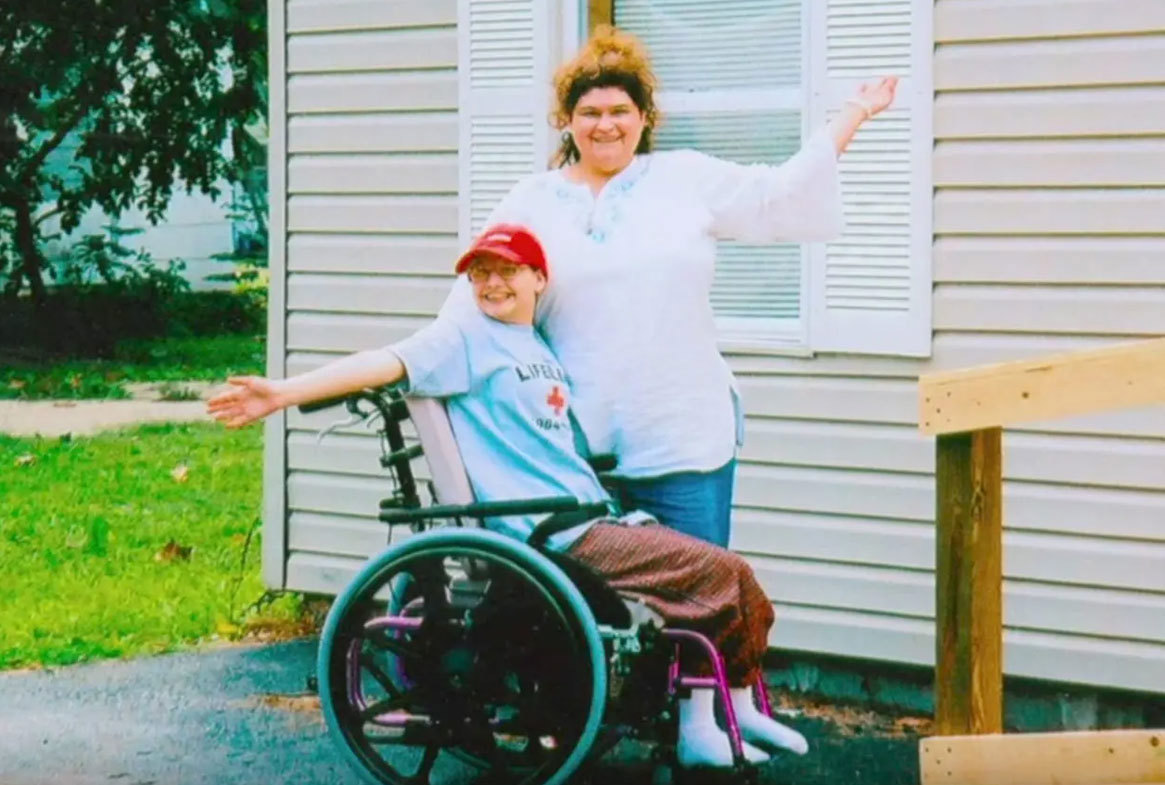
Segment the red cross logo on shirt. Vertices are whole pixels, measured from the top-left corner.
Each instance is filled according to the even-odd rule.
[[[562,395],[559,387],[555,385],[552,390],[546,401],[554,410],[555,416],[561,416],[563,407],[566,405],[566,400]]]

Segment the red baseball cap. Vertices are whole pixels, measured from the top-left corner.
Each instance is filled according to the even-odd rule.
[[[485,255],[498,256],[515,264],[528,266],[548,276],[547,264],[543,248],[535,236],[525,227],[514,224],[496,224],[487,227],[455,264],[455,272],[461,275],[478,256]]]

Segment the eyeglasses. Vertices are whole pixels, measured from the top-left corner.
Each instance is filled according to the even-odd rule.
[[[483,283],[487,282],[492,274],[496,272],[504,281],[508,282],[517,275],[521,267],[520,265],[512,264],[504,264],[495,266],[470,266],[466,272],[470,281],[474,283]]]

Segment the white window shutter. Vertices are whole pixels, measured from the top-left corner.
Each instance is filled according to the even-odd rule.
[[[932,0],[824,0],[811,3],[810,28],[811,125],[816,126],[833,116],[861,82],[890,74],[901,77],[895,104],[861,128],[839,162],[847,230],[839,241],[810,247],[810,347],[817,351],[928,356],[931,348],[932,144]]]
[[[492,210],[520,177],[548,168],[552,134],[548,119],[551,106],[551,65],[559,35],[552,13],[556,4],[538,0],[458,0],[459,76],[459,241],[464,247],[479,233]]]

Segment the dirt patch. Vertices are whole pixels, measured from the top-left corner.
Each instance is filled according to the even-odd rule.
[[[243,703],[253,706],[260,706],[277,710],[298,713],[317,715],[321,712],[320,699],[318,695],[305,693],[297,695],[279,694],[267,694],[255,696]]]
[[[772,697],[774,710],[787,716],[803,716],[825,721],[834,726],[839,735],[848,737],[875,736],[894,738],[911,738],[933,735],[933,718],[928,716],[892,715],[860,707],[829,704],[803,697],[779,694]]]
[[[320,626],[313,618],[286,619],[258,617],[246,621],[242,634],[241,640],[245,642],[256,642],[265,643],[290,641],[319,634]]]
[[[247,619],[244,623],[241,633],[241,642],[281,642],[319,635],[332,603],[331,597],[310,596],[302,599],[298,617],[291,619],[264,615],[260,613]]]
[[[284,717],[290,728],[299,729],[323,726],[324,722],[319,695],[312,693],[286,694],[270,693],[255,695],[233,703],[236,707],[249,710],[268,710]]]

